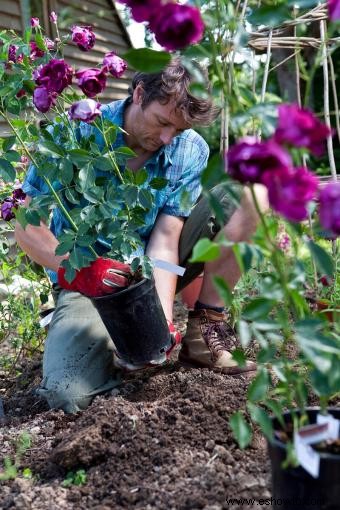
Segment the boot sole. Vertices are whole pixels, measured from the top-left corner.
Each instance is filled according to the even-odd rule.
[[[243,369],[239,367],[234,367],[224,368],[214,367],[197,362],[196,361],[188,360],[182,357],[178,357],[178,362],[184,367],[189,369],[192,368],[207,368],[217,373],[221,373],[227,375],[237,378],[243,377],[241,376],[250,377],[255,376],[257,368],[254,363],[254,367],[251,367]]]

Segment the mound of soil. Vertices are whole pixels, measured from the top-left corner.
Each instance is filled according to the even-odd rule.
[[[124,384],[110,395],[97,397],[86,411],[73,415],[66,415],[61,411],[47,410],[46,404],[34,396],[34,386],[40,370],[40,362],[27,367],[20,379],[4,385],[5,416],[0,434],[0,458],[6,456],[13,458],[14,452],[13,442],[23,430],[31,434],[32,444],[20,460],[19,472],[29,467],[34,477],[25,480],[21,474],[14,480],[0,482],[1,509],[67,510],[156,509],[194,509],[217,510],[226,508],[241,509],[245,504],[242,498],[269,498],[269,467],[266,457],[266,446],[262,436],[255,434],[251,447],[244,451],[240,450],[234,442],[228,423],[231,414],[244,406],[247,386],[250,381],[245,378],[233,378],[204,369],[183,369],[174,359],[167,366],[142,372],[125,378]],[[62,487],[69,470],[74,472],[84,468],[87,482],[81,486]],[[180,329],[185,330],[186,312],[178,303],[176,322]],[[229,503],[228,498],[241,498],[239,502]],[[255,508],[257,504],[248,502],[247,508]]]

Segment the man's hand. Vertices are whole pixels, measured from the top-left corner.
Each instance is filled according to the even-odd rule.
[[[98,297],[114,293],[129,285],[132,277],[130,265],[110,259],[98,258],[88,267],[85,267],[77,271],[74,279],[70,284],[65,278],[65,269],[61,266],[58,271],[58,282],[61,287],[67,290],[71,290],[79,292],[89,297]]]
[[[175,347],[181,343],[182,337],[180,332],[176,330],[173,324],[173,323],[168,320],[167,320],[171,338],[172,344],[170,348],[166,353],[168,359],[171,352]]]

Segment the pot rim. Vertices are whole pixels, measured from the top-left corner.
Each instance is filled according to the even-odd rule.
[[[286,444],[274,436],[272,440],[266,440],[271,446],[275,446],[285,450],[287,448]],[[320,459],[327,459],[340,460],[340,454],[336,454],[327,452],[318,452],[320,456]],[[317,412],[321,410],[319,406],[312,406],[306,408],[306,412],[313,411]],[[327,412],[333,411],[340,412],[340,407],[327,407]],[[291,415],[291,411],[286,411],[283,413],[283,417]],[[272,421],[277,420],[276,416],[272,416],[271,419]],[[295,411],[299,411],[298,407]]]
[[[146,281],[151,280],[153,279],[144,278],[143,279],[135,284],[128,286],[130,287],[125,288],[122,290],[115,293],[105,295],[96,297],[92,297],[91,300],[98,301],[109,299],[113,299],[117,297],[121,296],[129,292],[132,288],[136,288],[142,285]]]

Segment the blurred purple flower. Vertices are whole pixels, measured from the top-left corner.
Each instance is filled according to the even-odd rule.
[[[320,204],[319,212],[320,220],[321,225],[326,229],[332,232],[334,235],[336,237],[340,235],[340,182],[329,182],[320,192],[319,200]]]
[[[279,113],[279,118],[274,137],[277,143],[286,143],[298,147],[304,147],[310,150],[316,156],[320,156],[324,151],[324,141],[332,131],[324,124],[309,110],[301,108],[295,104],[283,104],[278,107]]]
[[[32,17],[31,20],[30,25],[31,23],[31,27],[40,27],[40,22],[39,18],[35,17]]]
[[[55,43],[50,39],[46,37],[45,39],[44,37],[44,42],[46,46],[49,51],[54,49]]]
[[[266,186],[268,190],[268,194],[269,202],[272,208],[283,216],[288,220],[294,222],[298,222],[303,220],[308,216],[307,205],[313,198],[315,198],[319,182],[317,177],[307,169],[303,167],[293,168],[281,167],[274,171],[268,171],[262,177],[262,181]]]
[[[49,18],[52,23],[56,24],[57,22],[58,17],[56,13],[53,10],[50,14]]]
[[[118,0],[119,2],[124,4],[130,7],[132,16],[134,20],[138,22],[149,21],[152,15],[158,12],[162,7],[162,0]]]
[[[319,278],[319,282],[320,282],[322,286],[327,287],[331,286],[334,282],[334,280],[328,276],[327,275],[323,275]]]
[[[88,26],[73,26],[71,29],[72,34],[71,37],[73,42],[77,44],[78,48],[83,51],[88,51],[94,47],[95,41],[95,35],[92,30],[92,27]]]
[[[282,167],[284,168],[291,167],[292,164],[290,156],[284,149],[271,140],[263,142],[258,141],[255,137],[246,137],[230,148],[226,155],[227,171],[231,177],[242,183],[262,183],[262,173],[274,171]]]
[[[44,113],[48,111],[56,102],[57,93],[49,90],[45,86],[36,87],[33,93],[33,102],[38,111]]]
[[[2,204],[1,203],[0,210],[1,216],[4,221],[9,221],[15,217],[13,210],[15,208],[15,204],[11,197],[7,197],[9,198],[6,198]]]
[[[27,164],[29,160],[27,156],[26,155],[22,155],[20,159],[20,161],[23,165],[27,165]]]
[[[115,54],[116,53],[112,51],[107,53],[106,53],[103,60],[103,69],[104,69],[109,72],[116,78],[120,78],[127,68],[127,64],[125,61]]]
[[[40,58],[44,56],[45,52],[39,48],[38,48],[37,44],[33,41],[32,40],[29,44],[31,49],[30,56],[31,61],[35,61],[38,58]]]
[[[340,20],[340,0],[328,0],[328,7],[329,17],[331,21],[335,21]]]
[[[103,69],[93,68],[89,68],[84,70],[78,71],[76,73],[76,77],[78,81],[78,85],[81,89],[85,95],[91,98],[95,96],[103,91],[106,85],[106,79],[107,77],[105,72]]]
[[[202,39],[205,27],[199,9],[189,5],[183,5],[175,3],[169,3],[158,9],[150,19],[150,28],[154,33],[157,42],[167,50],[170,51],[181,49],[191,44],[197,43]]]
[[[18,46],[16,45],[11,44],[8,49],[8,62],[19,63],[21,63],[23,60],[23,55],[21,54],[17,55]]]
[[[26,90],[23,88],[22,88],[16,93],[16,97],[20,99],[22,97],[26,96]]]
[[[22,205],[23,201],[24,202],[26,195],[21,188],[22,187],[17,187],[19,188],[14,189],[12,196],[12,197],[18,204]]]
[[[84,99],[77,102],[72,105],[69,111],[69,115],[72,120],[80,120],[89,123],[93,121],[97,116],[101,114],[100,108],[101,104],[92,99]]]
[[[72,82],[73,70],[64,60],[51,59],[47,64],[39,68],[35,74],[34,72],[34,78],[36,83],[46,88],[49,92],[53,92],[60,93]]]

